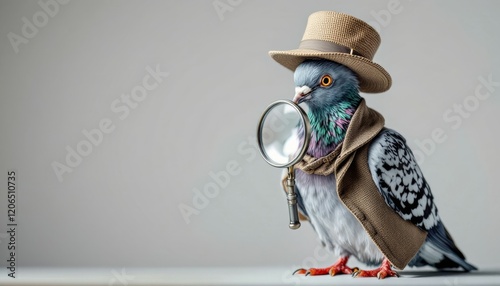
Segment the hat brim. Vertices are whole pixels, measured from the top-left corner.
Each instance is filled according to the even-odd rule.
[[[313,50],[295,49],[297,50],[281,51],[270,51],[269,53],[272,58],[280,64],[293,71],[304,61],[308,59],[324,59],[336,62],[346,66],[353,70],[357,74],[359,81],[359,90],[366,93],[378,93],[386,91],[391,87],[392,81],[391,77],[385,69],[379,65],[363,57],[344,53],[334,52],[320,52]]]

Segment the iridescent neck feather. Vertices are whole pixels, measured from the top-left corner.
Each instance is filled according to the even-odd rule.
[[[308,115],[311,125],[312,132],[311,139],[307,153],[317,158],[322,157],[333,151],[344,139],[350,122],[362,98],[358,94],[357,90],[350,90],[344,97],[342,101],[330,106],[324,106],[320,108],[313,108],[309,110]]]

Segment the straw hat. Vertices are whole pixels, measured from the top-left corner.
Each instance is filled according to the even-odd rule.
[[[374,55],[381,41],[379,35],[375,29],[363,21],[349,15],[332,11],[321,11],[313,13],[309,16],[305,32],[298,49],[286,51],[270,51],[269,53],[273,59],[290,70],[294,71],[298,65],[307,59],[318,58],[330,60],[345,65],[355,72],[358,76],[360,87],[360,91],[368,93],[376,93],[388,90],[391,86],[392,81],[390,76],[384,68],[372,61]]]

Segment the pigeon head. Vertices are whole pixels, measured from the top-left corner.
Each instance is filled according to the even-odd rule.
[[[304,103],[313,110],[317,109],[321,109],[343,105],[350,102],[359,102],[360,98],[358,90],[358,81],[355,73],[345,66],[331,61],[330,60],[308,60],[300,64],[296,69],[294,74],[295,90],[295,95],[293,101],[296,103]]]
[[[312,130],[311,141],[308,149],[308,153],[316,157],[324,156],[335,149],[343,140],[347,131],[350,121],[362,99],[359,93],[357,76],[354,72],[345,66],[328,60],[309,60],[300,64],[296,69],[294,75],[295,87],[295,95],[293,101],[298,104],[303,103],[307,105],[309,109],[308,114]]]

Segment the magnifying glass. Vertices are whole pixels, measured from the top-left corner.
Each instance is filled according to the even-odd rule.
[[[301,161],[307,150],[310,141],[311,129],[309,120],[305,112],[300,106],[289,100],[278,100],[269,105],[263,114],[259,122],[257,133],[258,144],[262,156],[270,165],[280,168],[288,168],[287,187],[287,198],[290,222],[289,227],[297,230],[300,226],[297,207],[297,197],[295,191],[295,182],[294,165]]]

